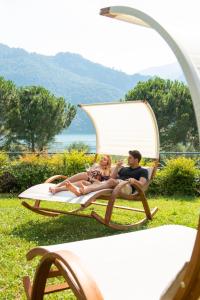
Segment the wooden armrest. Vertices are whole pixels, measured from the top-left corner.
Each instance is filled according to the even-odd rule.
[[[46,180],[45,183],[50,183],[58,179],[67,179],[67,176],[63,175],[55,175],[51,177]]]
[[[34,248],[33,248],[27,252],[26,257],[27,260],[29,261],[36,257],[37,256],[43,256],[48,253],[49,253],[49,251],[43,247],[36,247]]]

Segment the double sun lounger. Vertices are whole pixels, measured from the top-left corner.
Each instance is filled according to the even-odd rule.
[[[143,189],[137,184],[133,184],[137,192],[129,196],[122,193],[124,182],[118,185],[114,190],[110,189],[103,190],[79,197],[74,197],[74,194],[69,192],[63,192],[53,195],[48,192],[49,186],[54,184],[54,180],[59,179],[64,179],[67,177],[60,175],[54,176],[50,178],[43,184],[32,187],[18,196],[27,199],[34,199],[35,203],[31,205],[25,201],[21,202],[25,207],[37,213],[48,216],[58,216],[61,214],[68,214],[94,218],[99,222],[114,229],[125,230],[141,225],[148,220],[151,220],[153,216],[157,211],[157,207],[150,209],[146,198],[145,191],[150,183],[156,171],[159,155],[159,134],[156,119],[153,111],[147,101],[137,101],[132,101],[116,103],[110,103],[83,105],[81,107],[89,116],[96,130],[97,142],[97,153],[101,154],[103,153],[116,155],[127,156],[130,149],[135,149],[139,150],[144,158],[149,158],[155,160],[154,166],[148,168],[149,179],[146,185]],[[143,213],[144,217],[128,224],[118,224],[112,221],[113,208]],[[80,206],[71,211],[67,211],[41,206],[41,200],[48,201],[57,201],[75,204]],[[116,205],[116,198],[132,201],[138,200],[142,203],[142,208],[136,208]],[[97,211],[93,211],[88,214],[81,213],[87,208],[92,204],[106,206],[105,215],[102,217]],[[97,199],[104,199],[108,201],[107,203],[103,202],[97,202]],[[110,120],[112,115],[112,123]]]
[[[144,158],[150,158],[156,161],[154,166],[148,168],[149,179],[146,185],[143,189],[136,183],[134,186],[137,192],[129,196],[122,193],[122,187],[128,183],[123,182],[114,189],[107,189],[92,193],[79,197],[74,197],[74,194],[69,192],[63,192],[53,195],[48,192],[49,186],[54,184],[54,180],[59,179],[64,179],[67,177],[60,175],[54,176],[50,178],[43,184],[32,187],[18,196],[22,198],[36,200],[32,206],[26,201],[21,202],[25,207],[37,213],[48,216],[58,216],[61,214],[68,214],[94,218],[99,222],[114,229],[125,230],[144,224],[147,220],[151,220],[153,216],[157,211],[157,207],[150,209],[146,198],[145,191],[150,183],[156,171],[159,157],[159,134],[156,119],[154,113],[149,104],[145,101],[129,101],[127,102],[84,105],[81,106],[91,119],[96,130],[97,142],[97,153],[103,153],[116,155],[127,156],[129,149],[135,149],[139,150]],[[131,211],[144,214],[144,218],[138,219],[128,224],[118,224],[112,221],[113,208]],[[78,204],[80,206],[71,211],[60,210],[41,206],[41,200],[56,201]],[[136,200],[142,202],[142,208],[136,208],[116,205],[116,198],[128,200],[132,202]],[[81,212],[93,204],[107,207],[103,218],[97,211],[93,211],[87,214]],[[104,199],[108,201],[107,203],[103,202],[97,202],[97,199]],[[118,120],[123,116],[127,116],[123,119],[123,123]],[[112,115],[112,122],[109,120]]]
[[[22,201],[22,205],[34,212],[47,216],[53,217],[66,214],[93,218],[99,222],[113,229],[124,230],[137,227],[152,219],[153,215],[157,212],[158,208],[157,207],[150,209],[148,203],[144,190],[138,184],[134,184],[136,191],[133,195],[124,195],[121,191],[128,182],[123,182],[117,185],[116,189],[105,189],[77,197],[72,192],[64,191],[55,194],[49,193],[49,187],[55,186],[52,182],[57,179],[66,178],[66,176],[56,175],[46,180],[46,182],[32,187],[28,189],[19,195],[20,198],[33,199],[35,200],[33,206],[26,201]],[[114,208],[135,212],[144,214],[145,217],[136,222],[133,222],[129,224],[117,224],[112,221],[113,210]],[[41,202],[45,202],[48,201],[54,201],[79,205],[74,210],[70,211],[54,209],[54,208],[41,207]],[[141,202],[143,208],[135,208],[131,206],[126,206],[114,205],[118,197],[127,201],[134,201]],[[103,217],[98,213],[94,209],[88,213],[81,213],[91,205],[96,206],[106,206],[105,213]],[[152,168],[148,168],[149,179],[146,185],[147,188],[155,172],[157,165]],[[96,201],[99,199],[107,200],[107,203],[100,201]]]

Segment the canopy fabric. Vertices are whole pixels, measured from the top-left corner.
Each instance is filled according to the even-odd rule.
[[[192,98],[200,139],[200,30],[198,30],[200,25],[199,10],[200,6],[199,1],[194,0],[186,1],[163,1],[157,0],[147,1],[135,0],[134,3],[130,0],[126,0],[124,1],[119,0],[115,1],[115,5],[119,3],[119,5],[123,2],[123,5],[128,5],[128,6],[114,6],[101,9],[100,14],[105,16],[142,26],[154,29],[167,43],[175,55],[183,71],[189,87]],[[179,5],[177,10],[177,4]],[[176,9],[174,8],[176,4]],[[132,40],[134,41],[134,36]]]
[[[129,101],[127,102],[97,104],[85,105],[80,105],[82,109],[86,112],[91,119],[96,130],[97,141],[96,144],[96,150],[97,154],[107,154],[127,156],[129,150],[139,150],[144,158],[159,158],[159,134],[156,119],[154,113],[149,104],[145,101]]]

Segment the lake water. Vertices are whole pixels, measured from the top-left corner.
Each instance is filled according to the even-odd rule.
[[[96,135],[94,134],[71,134],[64,133],[57,135],[55,138],[55,142],[50,146],[49,147],[49,152],[62,152],[67,149],[67,147],[71,144],[75,142],[82,142],[87,145],[88,145],[90,149],[89,150],[90,153],[95,153],[96,151]]]

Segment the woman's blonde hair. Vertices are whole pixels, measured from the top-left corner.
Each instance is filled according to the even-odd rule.
[[[110,155],[104,155],[104,157],[106,157],[108,161],[107,165],[107,169],[108,167],[110,170],[111,166],[111,162],[112,163]]]

